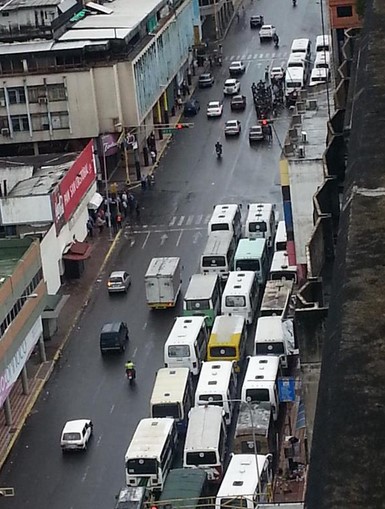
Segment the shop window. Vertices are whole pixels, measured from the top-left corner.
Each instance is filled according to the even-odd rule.
[[[352,10],[352,6],[340,6],[336,8],[337,12],[337,17],[341,18],[348,17],[352,17],[353,13]]]

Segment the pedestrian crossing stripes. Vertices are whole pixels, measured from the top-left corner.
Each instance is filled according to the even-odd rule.
[[[289,53],[287,52],[260,52],[262,53],[248,54],[238,55],[224,56],[223,61],[237,61],[241,60],[244,61],[267,60],[282,59],[287,60]]]
[[[197,214],[199,215],[174,216],[170,219],[168,223],[168,227],[177,229],[183,227],[181,226],[188,227],[197,227],[207,225],[210,219],[211,214],[207,215]]]

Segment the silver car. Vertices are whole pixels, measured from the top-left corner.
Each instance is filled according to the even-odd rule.
[[[110,274],[107,285],[109,293],[122,292],[126,293],[131,283],[131,277],[127,272],[123,271],[115,271]]]
[[[228,120],[225,125],[225,129],[224,130],[225,136],[237,136],[240,134],[241,130],[241,125],[240,121],[236,120]]]

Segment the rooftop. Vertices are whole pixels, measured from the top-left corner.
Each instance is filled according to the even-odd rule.
[[[23,257],[26,251],[28,250],[34,239],[25,237],[27,238],[21,239],[0,239],[0,285],[3,284],[6,279],[12,275],[16,266]]]
[[[60,5],[64,0],[0,0],[0,11],[8,11],[22,9],[30,9]]]

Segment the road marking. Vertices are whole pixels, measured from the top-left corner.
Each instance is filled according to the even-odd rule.
[[[173,216],[172,220],[170,221],[169,226],[173,226],[175,224],[177,217],[178,216]]]
[[[164,244],[168,238],[168,236],[165,232],[161,237],[161,241],[160,244],[161,246],[164,245]]]
[[[204,220],[204,223],[207,224],[208,224],[209,220],[210,222],[211,214],[210,214],[206,216]]]
[[[190,231],[205,230],[206,228],[202,226],[193,226],[191,227],[168,229],[170,228],[163,229],[156,229],[152,230],[149,232],[145,232],[142,230],[134,230],[130,233],[135,234],[144,234],[148,235],[152,233],[172,233],[177,232],[182,230],[185,231]],[[211,216],[210,217],[209,215],[207,220],[205,220],[206,224],[207,224]],[[154,226],[157,228],[159,227]],[[212,184],[215,185],[215,183]]]
[[[194,217],[195,216],[191,215],[189,216],[188,217],[188,218],[186,222],[186,226],[190,226],[193,223]]]
[[[249,54],[247,57],[247,59],[252,59],[252,54]]]
[[[102,439],[102,434],[101,434],[98,439],[96,444],[97,448],[99,446]]]
[[[258,54],[254,54],[253,59],[257,59],[258,58]]]
[[[146,321],[143,326],[142,330],[145,330],[147,327],[148,323]]]
[[[198,225],[201,223],[201,222],[203,218],[203,215],[199,215],[196,217],[195,224]]]
[[[183,223],[185,216],[181,216],[178,222],[178,226],[181,226]]]
[[[241,59],[241,56],[239,55],[238,54],[235,60],[238,61]]]
[[[133,358],[135,358],[138,348],[136,347],[134,350],[133,354],[132,355]],[[147,325],[147,324],[148,323],[144,324]]]
[[[135,244],[135,239],[131,239],[130,242],[130,247],[133,247]]]
[[[113,412],[115,407],[115,404],[113,404],[110,409],[110,416]]]
[[[176,244],[176,246],[179,246],[180,241],[183,234],[183,230],[181,230],[178,238]]]
[[[145,239],[142,245],[142,249],[144,249],[147,243],[148,239],[150,235],[150,231],[149,233],[148,231]]]
[[[91,467],[88,465],[85,470],[85,472],[82,478],[82,482],[84,482],[86,480],[89,468]]]

